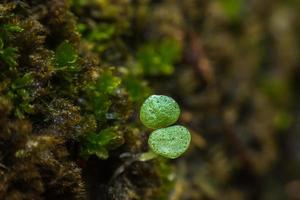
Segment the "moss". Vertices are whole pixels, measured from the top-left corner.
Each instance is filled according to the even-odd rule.
[[[115,128],[106,128],[108,129],[101,130],[100,133],[92,133],[87,135],[84,139],[86,140],[84,146],[83,144],[81,155],[87,158],[92,155],[96,155],[99,159],[107,159],[109,156],[109,150],[111,150],[115,149],[124,143],[124,139],[120,130],[118,130]]]
[[[135,106],[148,95],[150,90],[146,85],[140,83],[141,77],[137,77],[131,70],[124,74],[119,67],[111,67],[117,64],[127,66],[127,60],[131,59],[128,53],[129,47],[126,46],[131,14],[122,17],[126,9],[131,10],[131,5],[126,1],[119,1],[115,4],[105,1],[82,1],[52,0],[47,2],[38,0],[30,1],[26,0],[0,4],[0,66],[1,70],[0,79],[0,140],[0,199],[85,199],[91,196],[105,195],[112,199],[117,194],[110,194],[109,187],[94,191],[89,187],[93,182],[87,177],[95,175],[93,170],[86,172],[86,167],[96,156],[96,162],[109,165],[110,159],[115,160],[111,166],[119,164],[121,160],[119,156],[122,152],[133,150],[137,153],[142,151],[141,136],[132,137],[127,136],[137,131],[135,122],[129,121]],[[131,174],[122,175],[124,181],[113,183],[118,185],[116,193],[122,194],[129,190],[141,197],[144,191],[150,190],[146,182],[146,173],[154,164],[139,164],[133,168],[142,171],[142,183],[137,183],[134,179],[130,186],[126,181]],[[151,186],[158,194],[162,186],[159,182],[161,176],[158,171],[152,170],[154,178]],[[100,13],[99,17],[88,11],[96,9]],[[109,183],[101,179],[93,180],[104,185]],[[112,176],[114,171],[108,170],[106,176]],[[149,193],[148,200],[154,196]],[[88,167],[92,169],[98,164]]]
[[[65,41],[60,44],[55,51],[55,63],[57,67],[57,68],[61,68],[66,67],[65,71],[66,70],[75,70],[76,68],[76,63],[78,55],[73,46],[69,43]]]

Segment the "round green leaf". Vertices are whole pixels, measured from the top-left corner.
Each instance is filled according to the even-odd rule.
[[[158,129],[151,133],[148,142],[150,147],[152,151],[162,156],[173,159],[178,157],[185,152],[188,148],[191,140],[191,136],[189,132],[185,127],[179,125],[175,125],[170,127]]]
[[[166,127],[173,124],[178,120],[180,113],[180,109],[178,105],[175,100],[170,97],[162,95],[153,95],[149,97],[148,97],[141,107],[140,115],[140,119],[143,124],[149,128],[156,129]]]

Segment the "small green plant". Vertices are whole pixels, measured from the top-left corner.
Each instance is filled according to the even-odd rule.
[[[184,153],[188,148],[191,140],[191,136],[189,130],[182,126],[178,125],[169,126],[175,123],[178,119],[180,112],[179,107],[175,100],[170,97],[162,95],[152,95],[145,101],[141,108],[140,115],[141,122],[146,126],[150,128],[156,129],[151,133],[149,137],[148,142],[150,148],[150,152],[143,153],[140,157],[140,161],[145,161],[153,158],[159,155],[167,158],[174,159],[178,157]]]

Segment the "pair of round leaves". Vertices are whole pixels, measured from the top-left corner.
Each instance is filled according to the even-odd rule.
[[[190,143],[191,139],[190,132],[184,127],[179,125],[169,126],[175,123],[178,119],[180,114],[180,109],[178,105],[175,100],[170,97],[162,95],[152,95],[144,102],[141,108],[140,114],[140,118],[142,123],[149,128],[157,129],[151,133],[148,140],[148,144],[153,152],[162,156],[173,159],[178,157],[186,151]]]

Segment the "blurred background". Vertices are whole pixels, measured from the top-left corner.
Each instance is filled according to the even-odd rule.
[[[175,190],[171,199],[220,199],[225,200],[260,199],[265,200],[300,199],[300,109],[299,105],[300,89],[300,62],[299,57],[300,39],[300,1],[258,0],[188,0],[182,1],[166,0],[153,3],[149,33],[160,28],[160,34],[165,34],[164,37],[175,39],[182,48],[180,59],[169,70],[162,66],[158,67],[157,72],[149,70],[146,77],[156,93],[166,93],[178,100],[183,109],[181,120],[192,132],[193,138],[192,146],[187,154],[176,162],[179,177],[175,185]]]

